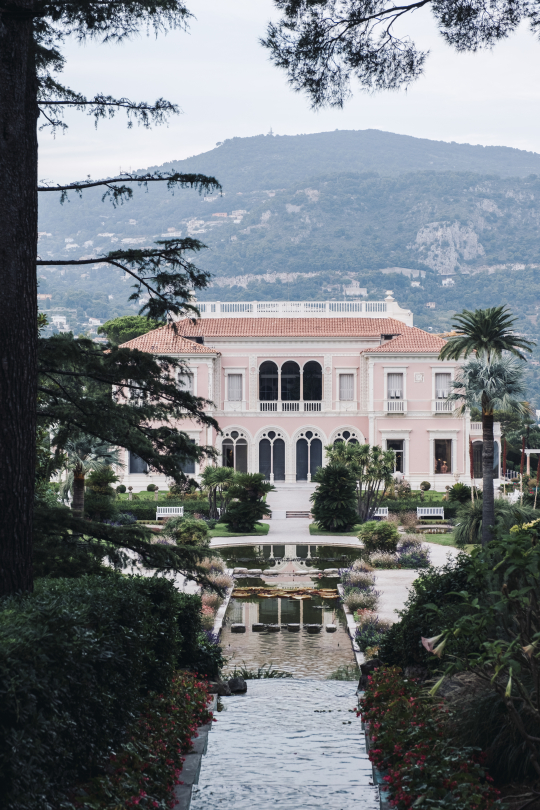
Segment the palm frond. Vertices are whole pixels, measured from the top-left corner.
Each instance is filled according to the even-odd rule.
[[[502,356],[494,359],[490,362],[478,357],[470,359],[461,366],[455,379],[451,384],[453,390],[448,396],[448,400],[462,404],[457,413],[462,413],[467,409],[475,408],[490,413],[497,410],[524,415],[530,413],[530,406],[524,399],[526,395],[526,388],[524,382],[524,365],[514,357]]]
[[[516,334],[514,330],[517,319],[505,305],[472,311],[466,310],[454,317],[451,327],[459,333],[454,336],[450,337],[440,353],[440,359],[452,359],[457,360],[462,357],[467,358],[470,354],[475,353],[490,360],[495,357],[500,357],[506,352],[525,360],[523,351],[531,351],[536,344]]]

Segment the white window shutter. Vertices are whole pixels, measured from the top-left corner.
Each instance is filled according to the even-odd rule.
[[[339,397],[340,401],[352,401],[354,398],[354,374],[339,374]]]
[[[451,373],[436,373],[435,378],[435,395],[437,399],[443,399],[447,397],[450,392]]]
[[[179,380],[181,384],[182,389],[188,393],[193,394],[194,385],[193,384],[194,380],[193,378],[193,374],[189,373],[181,373],[179,376]]]
[[[242,401],[242,374],[228,374],[228,401]]]
[[[387,379],[388,399],[403,399],[403,373],[389,373]]]

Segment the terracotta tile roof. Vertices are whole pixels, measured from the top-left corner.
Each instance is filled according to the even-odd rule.
[[[365,349],[363,353],[399,353],[426,352],[438,354],[446,342],[441,337],[426,332],[417,328],[411,327],[405,327],[402,334],[378,347]]]
[[[270,317],[269,316],[254,318],[233,317],[229,318],[202,318],[194,323],[187,318],[179,323],[180,331],[186,335],[213,338],[234,337],[378,337],[382,334],[399,334],[410,328],[395,319],[379,318],[338,317],[334,318],[322,317],[304,318]]]
[[[167,325],[151,331],[143,335],[133,339],[123,344],[122,347],[139,350],[145,352],[160,354],[176,353],[197,354],[212,354],[216,355],[221,354],[215,349],[210,348],[187,339],[182,336],[179,331],[176,334],[172,326]]]

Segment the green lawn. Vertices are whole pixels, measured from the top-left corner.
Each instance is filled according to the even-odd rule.
[[[317,523],[313,523],[309,525],[309,530],[311,535],[334,536],[353,537],[357,537],[358,534],[361,528],[361,524],[357,524],[352,531],[349,532],[327,531],[319,528]]]
[[[455,543],[454,537],[454,533],[440,534],[434,534],[422,533],[422,542],[427,543],[431,543],[444,546],[457,547]]]
[[[226,524],[220,524],[218,523],[215,528],[209,531],[210,537],[225,537],[248,536],[258,535],[263,536],[268,534],[270,526],[268,523],[258,523],[255,527],[255,531],[247,532],[236,532],[228,531]]]

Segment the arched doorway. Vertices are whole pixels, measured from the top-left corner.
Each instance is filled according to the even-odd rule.
[[[322,466],[322,443],[318,433],[308,430],[301,434],[296,443],[296,481],[310,480],[318,468]]]
[[[285,443],[281,433],[271,430],[264,433],[259,443],[259,472],[265,475],[266,479],[272,482],[277,481],[285,481]]]
[[[274,401],[278,401],[278,381],[279,377],[277,364],[272,361],[264,361],[259,368],[259,400],[263,402]]]
[[[281,400],[284,402],[294,402],[298,403],[300,399],[300,366],[294,361],[288,361],[281,367]]]
[[[239,472],[244,473],[248,473],[247,456],[248,445],[244,434],[235,430],[226,433],[222,443],[222,466],[232,468]]]
[[[309,361],[304,365],[303,372],[303,401],[309,401],[318,402],[322,400],[322,366],[316,361]]]

